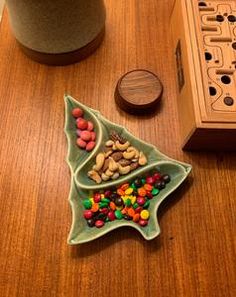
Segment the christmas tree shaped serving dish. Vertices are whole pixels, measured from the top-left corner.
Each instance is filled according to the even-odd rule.
[[[67,161],[71,171],[71,188],[69,198],[73,217],[71,229],[68,239],[69,244],[78,244],[91,241],[117,228],[124,226],[130,226],[138,230],[146,240],[150,240],[159,235],[160,231],[157,219],[157,210],[162,201],[184,181],[191,170],[191,165],[171,159],[160,152],[152,145],[146,143],[130,134],[125,128],[109,121],[98,112],[78,102],[69,95],[65,95],[65,131],[68,142],[68,150]]]

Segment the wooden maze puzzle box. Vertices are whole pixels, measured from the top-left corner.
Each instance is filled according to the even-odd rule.
[[[178,88],[178,106],[181,135],[183,149],[191,149],[236,150],[236,30],[236,0],[209,0],[204,1],[188,0],[176,0],[171,17],[171,28],[173,40],[173,48],[176,64],[176,69]]]

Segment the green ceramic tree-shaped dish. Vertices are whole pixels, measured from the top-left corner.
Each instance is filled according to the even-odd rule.
[[[68,240],[68,244],[76,244],[88,242],[102,236],[112,230],[124,226],[131,226],[139,231],[145,239],[150,240],[159,235],[160,231],[157,219],[157,210],[162,201],[180,185],[186,178],[191,170],[191,166],[187,164],[171,159],[160,152],[153,146],[142,141],[130,134],[126,129],[107,120],[98,112],[78,102],[70,96],[65,95],[65,131],[68,142],[68,152],[67,161],[71,171],[71,188],[69,198],[73,217],[71,229]],[[105,224],[102,228],[89,228],[86,221],[83,217],[84,206],[81,202],[91,196],[94,191],[104,190],[109,188],[118,186],[125,182],[134,180],[138,176],[143,176],[147,173],[156,168],[161,172],[170,174],[171,182],[155,197],[151,200],[149,208],[150,216],[149,223],[146,227],[142,227],[132,221],[118,220]],[[88,178],[87,174],[95,162],[95,157],[103,148],[105,143],[109,138],[109,131],[116,130],[121,136],[130,141],[132,145],[142,150],[145,154],[148,160],[148,164],[133,171],[127,175],[121,177],[114,181],[108,181],[97,184]],[[71,114],[72,108],[79,107],[83,109],[85,114],[84,116],[87,120],[91,120],[94,124],[95,130],[97,136],[96,141],[96,145],[92,152],[89,153],[79,148],[76,144],[76,130],[75,121]]]

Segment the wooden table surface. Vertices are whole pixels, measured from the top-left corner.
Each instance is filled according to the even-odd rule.
[[[190,153],[181,151],[176,98],[177,91],[171,49],[171,40],[168,26],[173,0],[106,0],[107,12],[106,36],[102,46],[91,57],[80,63],[65,67],[50,67],[38,64],[25,57],[18,48],[10,30],[7,13],[4,14],[0,35],[0,195],[0,297],[83,296],[158,296],[162,297],[185,296],[229,297],[236,296],[235,218],[236,180],[236,156],[232,153]],[[67,142],[63,131],[64,123],[64,105],[63,96],[65,92],[96,109],[110,120],[125,126],[135,135],[155,145],[169,156],[193,164],[193,172],[187,182],[164,202],[158,213],[162,234],[157,238],[147,243],[134,229],[118,229],[91,243],[73,247],[66,245],[71,222],[71,211],[67,200],[70,187],[70,172],[65,160],[67,152]],[[129,116],[116,107],[113,97],[116,82],[123,73],[134,68],[144,68],[155,72],[164,84],[163,104],[157,115],[144,117]]]

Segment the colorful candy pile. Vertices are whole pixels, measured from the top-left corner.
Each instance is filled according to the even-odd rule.
[[[100,228],[104,226],[104,224],[111,221],[124,219],[127,220],[131,220],[143,227],[148,224],[149,217],[149,213],[148,209],[150,204],[150,200],[155,196],[159,194],[160,190],[165,188],[166,184],[170,182],[170,176],[166,174],[161,175],[157,170],[144,178],[139,177],[130,183],[126,183],[119,186],[118,188],[94,193],[93,197],[83,200],[83,204],[85,209],[83,215],[86,220],[89,227],[95,227]]]
[[[72,114],[76,121],[77,131],[76,129],[77,139],[77,145],[82,149],[84,149],[89,152],[92,151],[96,144],[95,141],[96,137],[96,133],[94,131],[94,124],[90,121],[85,120],[83,116],[84,116],[84,111],[80,108],[75,108],[72,110]]]

